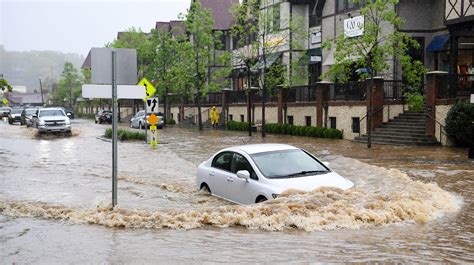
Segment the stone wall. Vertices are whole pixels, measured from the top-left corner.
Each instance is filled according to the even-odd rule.
[[[287,116],[293,116],[294,125],[306,126],[306,116],[310,116],[311,118],[311,126],[316,126],[316,107],[314,106],[300,106],[302,107],[296,106],[292,106],[287,108]]]
[[[445,120],[449,111],[453,106],[454,105],[437,105],[436,108],[436,120],[442,124],[444,126],[446,125]],[[436,123],[435,126],[435,136],[438,141],[443,145],[448,146],[452,146],[453,144],[447,137],[444,130],[441,134],[441,139],[440,136],[440,127],[438,123]]]
[[[357,116],[361,120],[360,127],[360,131],[361,135],[366,133],[367,125],[367,119],[362,120],[367,114],[367,106],[328,106],[328,129],[330,126],[330,117],[336,117],[336,129],[342,130],[344,139],[352,140],[360,134],[358,133],[352,133],[352,118]]]
[[[404,108],[406,110],[408,110],[408,106],[406,105],[404,106],[400,104],[398,105],[385,105],[384,107],[383,122],[387,122],[402,113],[403,113]]]

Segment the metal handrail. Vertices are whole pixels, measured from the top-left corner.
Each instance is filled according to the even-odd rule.
[[[448,136],[450,136],[446,133],[445,126],[440,123],[442,122],[440,122],[435,118],[429,114],[427,113],[425,113],[425,115],[439,125],[440,129],[439,140],[440,138],[440,143],[442,143],[442,136],[443,134],[447,137]],[[447,141],[447,138],[446,139]]]

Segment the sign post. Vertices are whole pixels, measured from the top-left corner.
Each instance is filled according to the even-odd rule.
[[[117,95],[116,72],[116,52],[112,50],[112,149],[113,153],[112,158],[112,207],[115,207],[117,204],[117,164],[118,160],[117,151]]]
[[[148,119],[147,119],[150,124],[150,145],[152,146],[156,146],[158,142],[157,135],[157,127],[155,126],[158,121],[159,123],[159,119],[153,112]]]

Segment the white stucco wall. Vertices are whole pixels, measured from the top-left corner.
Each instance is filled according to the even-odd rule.
[[[442,124],[444,126],[446,125],[445,120],[449,111],[452,107],[454,105],[437,105],[436,108],[436,120]],[[453,144],[447,137],[444,130],[441,134],[441,139],[440,136],[440,127],[438,123],[436,123],[435,126],[435,136],[438,141],[443,145],[448,146],[452,146]]]
[[[305,126],[306,122],[305,117],[310,115],[311,119],[311,126],[316,126],[316,106],[304,106],[298,107],[294,106],[296,107],[288,107],[287,110],[287,116],[293,116],[294,121],[294,125]]]
[[[383,122],[387,122],[390,120],[395,119],[393,118],[403,113],[404,106],[400,104],[401,105],[385,105],[384,107]],[[409,106],[405,106],[406,111],[408,107]]]
[[[328,127],[330,127],[330,122],[329,117],[336,117],[336,128],[343,131],[343,135],[344,139],[352,140],[360,134],[358,133],[352,133],[352,117],[358,117],[361,119],[360,128],[361,135],[366,133],[366,119],[361,120],[366,116],[367,112],[366,106],[328,106]]]

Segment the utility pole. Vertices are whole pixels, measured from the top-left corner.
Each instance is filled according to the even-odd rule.
[[[44,106],[44,98],[43,93],[42,82],[41,78],[39,78],[40,90],[42,102],[42,106]]]

